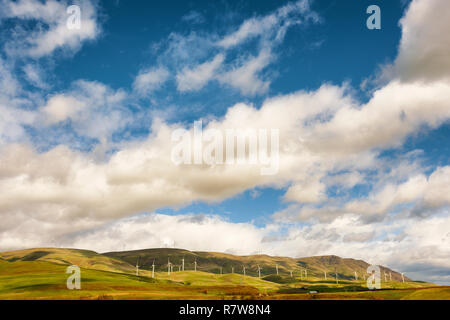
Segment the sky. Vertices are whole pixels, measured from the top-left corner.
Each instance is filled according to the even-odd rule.
[[[0,0],[0,251],[39,247],[70,247],[106,252],[170,246],[189,250],[219,251],[240,255],[263,253],[291,257],[333,255],[366,260],[369,263],[386,265],[415,279],[450,285],[450,3],[445,0],[299,0],[299,1],[55,1],[55,0]],[[218,162],[217,153],[227,146],[223,136],[228,130],[255,130],[270,133],[270,174],[262,174],[268,164],[259,152],[257,162]],[[215,148],[211,162],[174,161],[174,155],[224,142],[223,148]],[[369,5],[380,6],[381,29],[368,29]],[[201,120],[204,138],[209,132],[212,140],[200,140],[195,136],[196,124]],[[174,153],[178,145],[183,148],[181,153]],[[195,154],[182,159],[195,160]],[[243,154],[250,157],[250,147]]]

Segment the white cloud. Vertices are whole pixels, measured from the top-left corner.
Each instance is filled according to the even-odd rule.
[[[298,182],[294,185],[289,188],[284,196],[285,200],[289,201],[293,201],[303,203],[315,203],[320,202],[326,200],[327,197],[325,193],[326,189],[326,185],[315,179],[311,178],[306,181]]]
[[[262,80],[258,75],[264,68],[268,66],[273,58],[273,56],[269,50],[262,50],[258,56],[250,58],[242,63],[242,65],[235,67],[219,76],[219,81],[224,84],[226,84],[240,91],[244,95],[252,96],[264,93],[269,89],[270,81],[268,80]]]
[[[9,19],[14,18],[28,21],[32,20],[38,22],[35,28],[31,30],[26,29],[21,26],[10,41],[6,42],[6,48],[8,53],[13,56],[29,56],[33,58],[38,58],[52,54],[55,50],[62,49],[67,51],[76,52],[81,46],[82,42],[95,39],[99,33],[99,27],[97,24],[97,15],[95,6],[89,0],[81,0],[77,2],[81,9],[81,23],[79,29],[71,29],[67,28],[67,21],[69,17],[66,10],[69,5],[67,2],[60,2],[53,0],[47,0],[43,2],[36,0],[22,0],[16,1],[2,0],[0,7],[2,11],[1,19]]]
[[[277,41],[281,40],[285,33],[287,28],[293,24],[298,24],[310,20],[317,22],[320,20],[316,14],[310,10],[309,0],[301,0],[294,3],[289,3],[270,14],[262,17],[251,18],[244,21],[237,30],[229,34],[219,41],[217,43],[218,46],[228,49],[236,46],[254,37],[262,37],[266,40]]]
[[[265,16],[259,16],[246,19],[239,27],[233,26],[231,32],[222,37],[215,33],[207,33],[191,32],[187,35],[175,33],[170,34],[167,41],[161,42],[156,48],[166,43],[167,47],[158,57],[158,61],[166,66],[175,68],[177,74],[176,78],[178,90],[181,92],[201,90],[209,81],[218,80],[220,84],[225,85],[239,91],[243,96],[253,96],[266,93],[272,80],[267,74],[263,76],[259,74],[275,60],[275,49],[283,40],[287,30],[293,26],[309,22],[318,23],[320,20],[318,15],[310,9],[309,0],[300,0],[293,3],[289,3],[277,9]],[[246,48],[242,49],[244,45],[255,39],[258,43],[256,55],[251,55],[252,49]],[[238,49],[241,54],[233,61],[225,61],[228,51]],[[193,14],[193,19],[197,16]]]
[[[197,11],[190,11],[189,13],[185,15],[181,18],[182,20],[192,24],[200,24],[206,21],[205,20],[204,16],[199,12]]]
[[[218,54],[210,61],[208,61],[196,66],[191,69],[185,67],[181,72],[177,74],[176,78],[178,87],[178,90],[182,92],[187,91],[196,91],[201,89],[210,79],[214,78],[217,71],[223,63],[224,59],[224,54]]]
[[[45,82],[44,78],[44,74],[43,70],[37,65],[35,64],[27,64],[23,67],[23,71],[25,75],[25,79],[32,85],[38,88],[42,89],[46,89],[50,86]]]
[[[450,58],[448,52],[450,52],[450,38],[443,35],[450,30],[450,2],[443,0],[431,0],[427,1],[413,0],[410,4],[408,9],[405,15],[400,22],[402,29],[402,36],[400,44],[398,57],[395,61],[394,70],[397,76],[406,81],[419,80],[425,80],[430,81],[450,78]]]
[[[27,136],[25,131],[24,126],[33,124],[36,116],[34,111],[21,108],[23,105],[28,103],[28,99],[21,97],[23,89],[19,82],[14,75],[12,63],[4,60],[0,58],[0,131],[0,147],[9,143],[22,142],[27,140]]]
[[[107,139],[116,131],[124,127],[129,121],[129,112],[122,105],[128,95],[121,89],[115,91],[100,83],[80,80],[72,84],[71,90],[51,96],[46,103],[41,109],[41,122],[46,125],[56,125],[67,120],[70,120],[74,130],[80,135],[95,138],[102,140]]]
[[[65,120],[69,118],[86,108],[86,103],[82,102],[71,96],[65,96],[64,94],[60,94],[52,97],[48,100],[47,104],[41,109],[45,115],[49,123],[57,123]]]
[[[169,71],[165,68],[160,67],[156,68],[143,70],[139,73],[135,80],[133,84],[134,89],[141,95],[147,95],[153,91],[159,89],[169,78]]]

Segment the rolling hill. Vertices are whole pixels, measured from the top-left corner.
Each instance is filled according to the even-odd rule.
[[[134,273],[134,267],[126,262],[115,258],[96,253],[97,252],[86,250],[72,249],[50,248],[40,248],[38,249],[28,249],[16,251],[4,252],[0,253],[0,258],[9,262],[22,261],[40,261],[66,265],[77,265],[84,268],[115,272],[128,273]]]
[[[341,258],[337,256],[322,256],[301,258],[277,257],[262,255],[238,256],[229,254],[213,252],[198,252],[179,249],[151,249],[104,253],[105,256],[122,260],[127,262],[131,265],[135,265],[139,259],[140,268],[147,270],[151,270],[151,266],[154,261],[156,271],[167,271],[167,267],[168,259],[174,266],[174,270],[178,270],[178,266],[181,266],[183,257],[185,260],[185,270],[194,270],[194,261],[197,261],[197,270],[207,272],[219,274],[222,267],[222,273],[230,273],[234,270],[235,273],[242,273],[245,266],[247,275],[258,276],[258,265],[261,269],[261,275],[264,276],[276,274],[276,265],[278,265],[278,271],[280,276],[290,276],[291,270],[294,276],[300,276],[302,271],[306,269],[308,276],[318,279],[325,277],[324,271],[327,273],[327,279],[335,277],[335,269],[339,280],[351,280],[355,279],[355,270],[359,279],[365,275],[369,263],[359,260],[347,258]],[[401,274],[386,267],[380,266],[382,277],[383,278],[385,272],[387,280],[398,281],[402,281]],[[405,281],[409,281],[412,279],[405,277]]]
[[[446,299],[450,298],[450,288],[423,282],[415,282],[405,277],[406,283],[401,282],[398,273],[382,266],[382,274],[391,272],[393,281],[382,281],[382,290],[375,292],[368,290],[363,279],[354,280],[354,273],[363,274],[369,264],[360,260],[342,258],[335,256],[327,256],[300,258],[274,257],[263,255],[241,256],[212,252],[196,252],[179,249],[151,249],[100,254],[92,251],[72,249],[39,248],[0,253],[0,299],[416,299]],[[67,276],[66,269],[68,265],[78,265],[81,269],[82,290],[67,290],[66,285]],[[174,272],[168,274],[167,267],[168,258],[174,264]],[[178,271],[183,257],[185,261],[185,271]],[[154,279],[150,268],[154,260],[156,268]],[[339,283],[335,282],[334,273],[335,268],[338,275]],[[135,268],[137,260],[140,267],[138,277]],[[261,267],[261,278],[258,277],[257,267]],[[308,273],[307,278],[300,271],[306,269]],[[197,271],[194,271],[194,261],[197,261]],[[242,275],[244,265],[246,269],[246,276]],[[324,272],[327,272],[328,278],[324,279]],[[275,274],[277,264],[279,275]]]

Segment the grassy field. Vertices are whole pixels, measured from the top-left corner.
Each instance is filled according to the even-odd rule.
[[[337,285],[334,279],[325,280],[321,277],[311,275],[306,278],[299,275],[265,275],[261,280],[257,277],[235,273],[217,273],[191,270],[172,272],[169,276],[167,271],[155,271],[155,279],[151,278],[151,271],[143,269],[139,271],[139,276],[135,276],[135,267],[118,257],[106,256],[90,251],[70,249],[31,249],[0,254],[0,299],[138,299],[283,299],[287,300],[324,299],[369,299],[373,300],[422,299],[450,299],[450,288],[423,282],[408,281],[404,283],[399,281],[382,282],[382,290],[371,291],[367,290],[365,282],[342,278]],[[66,281],[69,276],[66,272],[66,267],[73,264],[81,267],[81,290],[67,290]],[[317,291],[312,295],[311,291]]]

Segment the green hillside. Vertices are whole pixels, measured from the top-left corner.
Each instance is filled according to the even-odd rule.
[[[392,281],[382,281],[382,290],[372,291],[368,290],[365,282],[362,278],[354,279],[354,271],[363,273],[369,264],[363,261],[332,256],[312,257],[297,259],[282,257],[271,257],[266,255],[240,256],[210,252],[194,252],[178,249],[153,249],[101,254],[85,250],[43,248],[0,253],[0,299],[449,299],[449,287],[439,287],[433,284],[408,280],[404,283],[398,278],[398,274],[383,267],[382,272],[392,272]],[[70,265],[78,265],[81,269],[81,290],[68,290],[66,286],[67,275],[66,268]],[[168,273],[167,266],[168,259],[174,264],[173,272]],[[184,256],[185,262],[185,271],[177,271]],[[151,268],[154,260],[156,268],[153,279]],[[137,277],[135,264],[139,261],[140,269]],[[335,268],[338,274],[338,284],[333,276]],[[261,267],[261,278],[258,277],[257,266]],[[197,261],[197,271],[194,271],[194,261]],[[246,276],[242,275],[244,265],[246,269]],[[275,265],[279,266],[277,276]],[[300,273],[306,269],[309,274]],[[327,280],[323,275],[327,271]]]
[[[193,252],[181,249],[164,249],[150,249],[130,251],[104,253],[105,256],[120,259],[134,266],[139,259],[141,268],[147,270],[151,270],[153,261],[154,261],[156,271],[167,271],[168,259],[174,266],[174,270],[178,270],[178,267],[182,265],[183,257],[185,261],[185,270],[194,270],[194,261],[197,261],[197,270],[207,272],[219,274],[233,272],[242,274],[244,266],[247,275],[258,276],[258,265],[261,269],[261,277],[276,274],[276,267],[278,264],[278,272],[280,276],[290,276],[292,271],[293,277],[300,277],[306,268],[306,273],[310,278],[325,280],[325,271],[327,274],[327,279],[335,279],[336,271],[338,276],[338,280],[354,280],[356,270],[358,279],[363,279],[369,264],[361,260],[342,258],[335,256],[328,256],[310,257],[297,259],[286,257],[274,257],[265,255],[238,256],[229,254],[212,252]],[[381,265],[382,280],[384,280],[384,272],[388,281],[402,281],[401,274]],[[404,281],[411,281],[406,276]]]
[[[96,252],[87,250],[50,248],[41,248],[39,249],[29,249],[16,251],[4,252],[0,253],[0,258],[10,262],[21,261],[40,261],[66,265],[76,265],[84,268],[108,271],[115,272],[130,273],[134,272],[134,266],[131,265],[122,260],[96,253]]]

